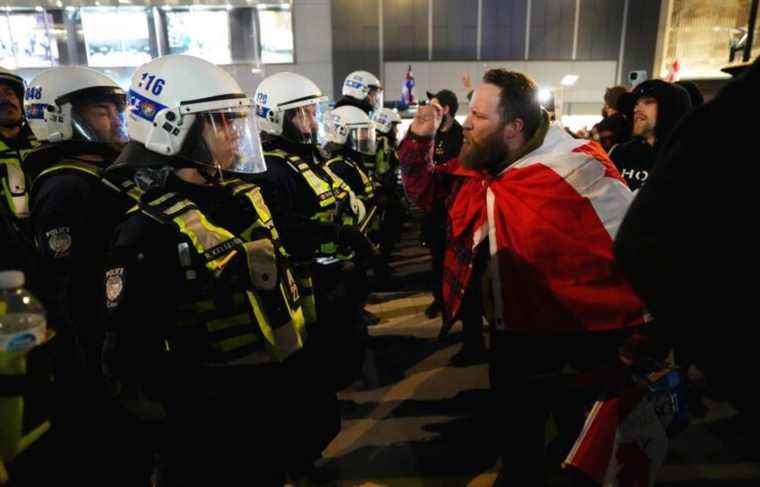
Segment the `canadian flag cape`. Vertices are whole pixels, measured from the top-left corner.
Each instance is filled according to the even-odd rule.
[[[633,195],[604,151],[596,142],[571,138],[559,124],[553,124],[549,129],[542,145],[515,162],[495,177],[489,177],[454,164],[450,172],[465,179],[449,211],[453,239],[472,238],[473,250],[487,238],[491,257],[489,269],[493,296],[495,327],[537,333],[548,333],[608,330],[641,324],[644,320],[643,305],[626,282],[614,261],[612,243]]]

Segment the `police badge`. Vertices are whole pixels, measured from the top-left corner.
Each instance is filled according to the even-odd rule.
[[[105,278],[105,286],[107,302],[106,303],[107,308],[111,309],[118,305],[121,298],[124,286],[124,267],[116,267],[118,268],[109,269],[106,273]]]
[[[46,232],[46,235],[48,239],[48,246],[55,258],[61,258],[67,256],[71,250],[72,240],[69,227],[59,227]]]

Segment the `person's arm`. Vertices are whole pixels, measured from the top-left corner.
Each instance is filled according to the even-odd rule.
[[[433,207],[436,193],[436,185],[441,183],[434,175],[436,171],[433,156],[434,137],[442,119],[442,108],[434,101],[433,104],[420,107],[409,129],[408,133],[399,147],[399,160],[404,188],[408,198],[423,209],[428,211]]]
[[[63,174],[41,180],[33,195],[32,206],[32,222],[34,238],[44,278],[38,280],[35,290],[45,306],[49,322],[60,331],[65,330],[73,334],[77,333],[71,312],[71,281],[77,271],[76,266],[77,258],[87,258],[86,254],[88,234],[85,222],[88,206],[89,187],[79,176]]]
[[[310,258],[322,243],[335,242],[339,228],[337,224],[316,221],[302,215],[295,210],[295,201],[297,190],[289,179],[274,168],[267,171],[265,176],[255,181],[261,188],[266,203],[271,213],[282,242],[289,254],[299,258]]]
[[[104,326],[106,337],[102,353],[102,367],[104,375],[112,386],[112,393],[127,404],[137,404],[146,399],[162,400],[167,392],[166,386],[172,384],[170,363],[168,359],[168,332],[174,323],[177,302],[176,295],[185,289],[179,265],[179,253],[177,242],[168,226],[164,228],[144,218],[134,216],[118,228],[103,274],[105,293],[106,312]]]

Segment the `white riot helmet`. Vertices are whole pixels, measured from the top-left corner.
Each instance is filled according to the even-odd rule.
[[[129,92],[128,127],[130,140],[140,142],[147,150],[167,156],[176,156],[218,172],[243,173],[258,173],[266,170],[251,99],[244,94],[240,86],[226,71],[203,59],[185,55],[167,55],[153,60],[139,67],[133,75]]]
[[[124,144],[127,140],[124,116],[126,96],[121,87],[109,77],[90,68],[78,66],[62,66],[43,71],[30,82],[24,97],[24,107],[28,123],[36,138],[41,141],[56,142],[71,140]]]
[[[346,145],[351,149],[357,152],[368,155],[374,155],[376,152],[376,137],[374,125],[367,114],[357,107],[347,105],[335,109],[330,112],[326,118],[330,121],[327,127],[327,140],[337,145]]]
[[[284,138],[293,142],[305,144],[317,144],[323,131],[323,111],[327,99],[315,83],[301,75],[288,72],[280,72],[266,78],[258,85],[254,98],[259,125],[262,131],[270,135]]]
[[[384,108],[373,113],[372,120],[375,124],[376,130],[386,135],[390,133],[394,127],[394,124],[400,124],[402,120],[399,114],[394,110],[388,108]]]
[[[342,95],[352,97],[361,100],[366,100],[372,95],[370,100],[367,101],[371,104],[376,112],[383,107],[383,89],[379,79],[374,75],[366,71],[354,71],[348,75],[343,84]]]

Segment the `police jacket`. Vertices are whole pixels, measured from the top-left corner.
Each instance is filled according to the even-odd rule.
[[[117,154],[111,147],[99,144],[67,141],[61,143],[44,145],[28,155],[25,164],[31,184],[31,223],[39,259],[41,278],[34,290],[46,306],[49,325],[63,332],[58,337],[74,340],[89,366],[96,367],[102,333],[100,325],[103,307],[103,291],[102,270],[109,240],[114,228],[131,204],[130,199],[113,184],[103,179],[103,171],[113,160]]]
[[[326,169],[344,181],[355,194],[361,199],[366,202],[370,201],[374,195],[374,189],[372,179],[365,170],[361,162],[357,161],[361,155],[353,153],[347,150],[343,150],[332,157],[325,162]]]
[[[264,142],[267,171],[252,180],[261,186],[265,199],[272,213],[286,250],[296,260],[309,260],[326,244],[334,245],[340,225],[337,215],[339,208],[348,197],[347,189],[342,181],[338,181],[324,170],[317,162],[314,148],[304,144],[295,144],[279,138]]]
[[[27,278],[32,264],[32,248],[28,225],[29,209],[29,184],[23,171],[22,162],[28,153],[39,145],[28,126],[24,125],[18,138],[8,139],[0,136],[0,246],[4,249],[0,253],[0,269],[17,269],[25,271]]]
[[[624,178],[630,189],[634,191],[638,189],[645,184],[651,173],[654,166],[657,151],[656,146],[654,147],[645,142],[641,137],[637,137],[627,142],[613,147],[609,154],[611,159]]]
[[[364,101],[347,95],[341,97],[335,104],[335,108],[339,108],[343,106],[353,106],[362,110],[368,115],[374,110],[374,108],[365,97]]]
[[[109,338],[106,348],[106,365],[110,373],[126,383],[139,384],[151,398],[169,399],[195,392],[204,394],[241,386],[241,372],[252,367],[270,366],[284,360],[302,346],[303,320],[299,292],[258,186],[235,179],[220,185],[203,186],[187,182],[171,173],[162,189],[147,191],[125,221],[117,227],[104,277]]]

